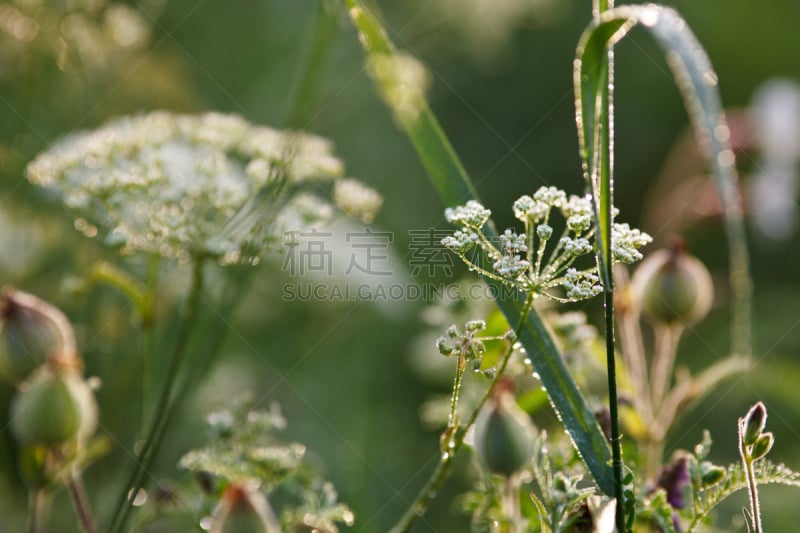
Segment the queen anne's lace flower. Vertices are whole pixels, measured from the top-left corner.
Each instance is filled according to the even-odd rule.
[[[30,182],[60,191],[66,206],[79,215],[82,226],[91,225],[110,245],[119,246],[124,253],[145,252],[184,260],[194,256],[216,256],[222,263],[253,262],[289,229],[283,222],[319,220],[333,212],[329,203],[303,192],[312,184],[340,179],[344,165],[333,155],[329,141],[303,133],[287,132],[252,125],[238,116],[213,113],[196,116],[157,112],[118,119],[95,131],[76,133],[62,140],[32,161],[27,171]],[[347,179],[335,195],[339,203],[364,218],[381,204],[376,192],[362,186],[356,195],[357,182]]]
[[[544,295],[558,301],[576,301],[590,298],[603,291],[595,263],[582,258],[591,254],[594,246],[593,211],[590,196],[568,196],[556,187],[542,187],[532,196],[524,195],[513,203],[514,216],[525,224],[525,232],[520,234],[509,228],[499,236],[499,248],[481,232],[491,213],[478,202],[470,200],[466,205],[446,209],[445,214],[447,220],[462,229],[442,240],[442,244],[456,253],[475,271],[525,292]],[[652,241],[650,236],[625,224],[614,224],[612,234],[613,260],[629,263],[643,258],[638,249]],[[554,231],[549,217],[555,210],[565,218],[563,233],[546,254],[548,244]],[[486,261],[473,255],[473,249],[480,249],[492,266],[492,270],[483,267]],[[576,261],[589,263],[583,268],[576,267]]]

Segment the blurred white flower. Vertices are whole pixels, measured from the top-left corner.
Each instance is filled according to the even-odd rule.
[[[756,138],[761,155],[750,185],[749,205],[753,223],[762,234],[774,240],[787,240],[794,232],[797,224],[798,166],[800,162],[800,85],[792,81],[775,78],[763,84],[755,94],[751,111],[756,130]]]
[[[67,207],[78,215],[84,235],[102,235],[108,244],[120,247],[123,253],[145,252],[182,260],[195,256],[212,256],[224,263],[257,262],[264,251],[279,244],[283,234],[308,222],[328,218],[333,212],[329,203],[308,193],[309,189],[342,176],[343,165],[332,153],[328,140],[302,133],[280,131],[252,125],[238,116],[211,113],[195,116],[154,112],[149,114],[117,119],[95,131],[72,134],[35,159],[28,167],[28,178],[32,183],[53,188],[60,192]]]

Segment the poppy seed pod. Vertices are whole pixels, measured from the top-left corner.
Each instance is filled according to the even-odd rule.
[[[653,321],[669,325],[676,324],[693,324],[704,318],[710,309],[713,298],[713,286],[710,274],[701,261],[686,253],[683,243],[675,243],[668,248],[657,251],[647,256],[634,274],[631,284],[632,296]]]
[[[58,309],[30,294],[8,288],[4,293],[0,305],[0,330],[2,338],[0,342],[0,377],[15,384],[20,383],[36,368],[44,363],[51,357],[73,356],[75,351],[74,335],[67,319]]]
[[[34,372],[26,381],[21,384],[11,403],[11,429],[16,439],[23,445],[57,445],[62,444],[74,438],[83,439],[91,435],[94,431],[97,419],[97,408],[92,390],[75,368],[52,365],[44,365]]]
[[[509,477],[523,468],[531,458],[533,453],[535,430],[527,414],[517,406],[514,396],[508,390],[502,390],[487,402],[480,412],[475,424],[474,445],[479,456],[491,472]]]

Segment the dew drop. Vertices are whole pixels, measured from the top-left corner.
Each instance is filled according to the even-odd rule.
[[[703,80],[707,85],[712,86],[716,86],[718,83],[718,78],[715,72],[711,71],[706,71],[703,75]]]
[[[715,127],[714,132],[714,137],[717,141],[722,142],[727,142],[730,138],[730,130],[728,126],[724,124],[720,124]]]
[[[641,18],[641,23],[646,26],[651,27],[657,23],[658,19],[658,12],[653,9],[645,10]]]
[[[200,528],[205,531],[209,531],[211,527],[212,523],[212,518],[209,516],[202,518],[199,523]]]
[[[720,165],[724,167],[728,167],[732,166],[735,162],[735,156],[732,150],[726,149],[720,152],[717,157],[717,160]]]
[[[132,506],[139,507],[145,504],[148,498],[147,492],[143,489],[139,489],[134,499],[133,498]],[[128,497],[130,498],[132,491],[129,491]]]

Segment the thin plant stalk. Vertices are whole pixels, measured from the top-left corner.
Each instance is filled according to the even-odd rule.
[[[677,352],[677,347],[683,330],[683,326],[679,324],[661,325],[656,328],[656,350],[651,371],[652,395],[652,402],[656,409],[660,411],[665,401],[669,390],[670,380]]]
[[[752,533],[763,533],[761,522],[760,507],[757,485],[753,466],[754,460],[747,452],[745,448],[742,423],[740,421],[739,449],[740,455],[746,472],[747,480],[747,484],[750,506],[749,520],[752,527]]]
[[[95,521],[80,477],[80,473],[76,469],[72,469],[66,481],[67,489],[70,495],[77,518],[83,533],[96,533]]]
[[[156,411],[147,433],[147,438],[137,454],[133,471],[118,500],[109,529],[110,533],[122,533],[137,495],[144,485],[144,477],[151,465],[162,440],[166,422],[175,406],[176,402],[172,400],[174,386],[179,375],[190,335],[196,322],[203,283],[203,270],[204,262],[202,258],[196,258],[193,265],[192,279],[188,295],[181,314],[181,318],[173,352],[157,404],[163,407]]]
[[[439,462],[429,478],[419,492],[415,499],[389,533],[403,533],[409,531],[418,518],[424,515],[431,503],[435,498],[440,488],[448,476],[455,457],[462,447],[468,428],[474,424],[482,407],[493,394],[496,387],[507,366],[514,349],[516,342],[512,340],[503,355],[495,376],[481,400],[472,412],[467,422],[459,431],[455,431],[449,442],[447,451],[443,452]],[[519,335],[531,310],[533,302],[533,295],[531,292],[526,300],[519,323],[515,329],[515,336]]]
[[[28,528],[28,533],[39,533],[41,523],[46,515],[47,497],[45,490],[40,488],[41,489],[33,489],[29,491],[29,505]]]
[[[599,190],[594,190],[597,228],[599,265],[598,265],[604,289],[605,332],[610,422],[610,440],[612,452],[612,468],[614,495],[616,500],[615,519],[617,531],[621,533],[626,531],[626,507],[623,495],[623,470],[620,423],[619,417],[616,366],[616,354],[614,328],[614,281],[611,251],[612,247],[611,238],[613,218],[613,103],[613,51],[610,46],[600,66],[605,70],[606,81],[600,91],[597,144],[591,147],[592,156],[599,165],[595,165],[596,178],[592,176],[593,185],[599,185]],[[602,13],[613,8],[614,0],[593,0],[593,17],[598,21]]]

